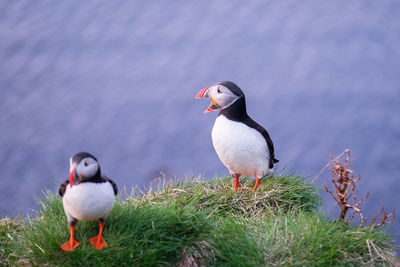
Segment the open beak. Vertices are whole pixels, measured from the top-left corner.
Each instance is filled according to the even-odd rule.
[[[73,168],[70,173],[69,182],[71,188],[74,183],[74,176],[75,168]]]
[[[206,87],[198,92],[196,96],[196,100],[198,98],[207,98],[207,97],[212,99],[212,101],[209,106],[204,112],[204,114],[211,112],[217,111],[219,109],[219,105],[217,103],[211,96],[209,93],[210,91],[210,87]]]

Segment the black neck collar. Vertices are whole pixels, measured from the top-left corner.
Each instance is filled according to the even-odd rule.
[[[228,107],[224,109],[223,109],[219,112],[218,116],[223,115],[227,118],[234,121],[241,121],[245,120],[248,116],[246,108],[245,96],[241,95],[235,102]]]
[[[99,168],[97,172],[94,176],[89,178],[85,178],[81,180],[77,179],[78,183],[91,182],[96,183],[100,183],[104,182],[104,179],[102,177],[100,167]],[[75,177],[77,177],[77,173],[75,173]]]

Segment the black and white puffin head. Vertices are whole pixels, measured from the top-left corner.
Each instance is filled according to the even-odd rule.
[[[203,112],[205,113],[212,112],[225,109],[229,107],[239,99],[244,98],[244,94],[240,88],[234,83],[229,81],[224,81],[203,89],[197,93],[196,98],[211,98],[212,101],[208,108]]]
[[[100,167],[97,160],[94,156],[89,153],[85,152],[80,152],[71,157],[70,162],[70,178],[69,182],[70,186],[83,182],[87,181],[95,177],[100,177],[101,175]]]

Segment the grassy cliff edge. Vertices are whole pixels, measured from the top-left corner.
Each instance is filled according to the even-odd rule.
[[[109,247],[100,251],[93,250],[87,240],[97,234],[97,222],[78,222],[75,239],[82,244],[73,252],[68,253],[59,249],[60,244],[64,243],[69,237],[68,227],[62,206],[61,198],[48,191],[39,203],[41,207],[35,219],[0,219],[0,265],[49,265],[76,266],[80,265],[113,266],[148,266],[161,265],[184,266],[271,266],[382,265],[394,266],[400,264],[395,254],[395,247],[384,230],[379,229],[352,227],[340,222],[330,222],[317,212],[319,201],[317,189],[306,182],[304,178],[294,175],[279,174],[262,180],[258,189],[254,194],[251,189],[255,181],[247,178],[241,179],[239,192],[233,192],[230,177],[206,181],[199,179],[195,179],[164,185],[160,183],[159,188],[145,192],[134,191],[123,201],[118,201],[106,222],[104,236]]]

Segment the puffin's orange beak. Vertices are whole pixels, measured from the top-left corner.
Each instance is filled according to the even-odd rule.
[[[69,182],[71,188],[74,183],[74,176],[75,168],[73,168],[70,173]]]
[[[198,98],[202,98],[209,97],[208,92],[210,88],[211,87],[207,87],[203,89],[198,92],[196,96],[196,100]]]
[[[206,87],[198,92],[196,96],[196,100],[198,98],[205,98],[207,97],[212,99],[212,101],[209,106],[204,112],[204,114],[211,112],[213,112],[219,109],[219,107],[217,103],[209,94],[210,87]]]

